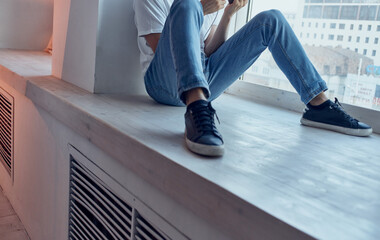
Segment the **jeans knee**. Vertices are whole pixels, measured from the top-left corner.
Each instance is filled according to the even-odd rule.
[[[282,23],[284,21],[286,21],[281,11],[274,9],[271,10],[263,11],[256,16],[263,20],[261,21],[267,22],[267,21],[271,22]]]

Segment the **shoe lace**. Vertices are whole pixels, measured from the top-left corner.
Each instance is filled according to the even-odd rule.
[[[216,118],[219,124],[220,124],[219,118],[218,117],[215,111],[210,104],[206,106],[199,106],[196,108],[192,109],[193,116],[195,125],[198,131],[205,133],[214,133],[216,130],[214,119],[214,114]]]
[[[359,121],[356,119],[352,117],[348,114],[345,112],[343,107],[336,97],[335,98],[335,103],[334,101],[335,105],[334,103],[333,108],[335,110],[346,119],[350,122],[354,124],[357,124]]]

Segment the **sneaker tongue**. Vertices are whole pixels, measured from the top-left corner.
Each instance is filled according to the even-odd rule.
[[[307,105],[308,108],[315,109],[322,109],[328,106],[330,106],[334,104],[331,100],[328,100],[323,103],[319,105],[315,106],[314,106],[309,103]]]

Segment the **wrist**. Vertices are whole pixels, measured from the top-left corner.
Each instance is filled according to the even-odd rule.
[[[232,17],[234,14],[229,12],[228,10],[227,12],[225,8],[222,18],[223,18],[229,21],[230,21]]]

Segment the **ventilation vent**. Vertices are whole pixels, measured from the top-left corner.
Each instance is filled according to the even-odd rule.
[[[0,87],[0,159],[8,173],[11,174],[12,170],[13,160],[13,108],[14,104],[13,97],[11,96]]]
[[[78,161],[71,155],[70,186],[69,225],[69,239],[73,240],[86,239],[122,240],[126,239],[147,240],[187,239],[161,218],[119,185],[111,178],[94,165],[90,166]],[[172,234],[174,234],[172,238],[156,227],[156,225],[159,225]],[[155,219],[161,219],[158,224],[154,224],[146,218],[149,216]],[[122,189],[126,191],[116,194],[109,186],[113,186],[120,191]],[[102,173],[98,175],[107,180],[107,184],[96,176],[93,172]],[[141,210],[147,215],[144,218],[138,211]],[[119,196],[122,196],[130,201],[128,203]],[[133,206],[138,206],[138,210]]]
[[[168,238],[164,237],[164,234],[159,232],[158,229],[154,228],[149,222],[137,213],[135,224],[135,239],[140,240],[146,240],[144,239],[151,240],[164,240]]]

